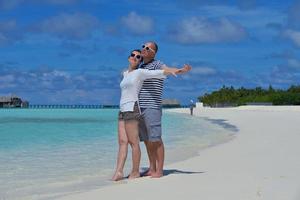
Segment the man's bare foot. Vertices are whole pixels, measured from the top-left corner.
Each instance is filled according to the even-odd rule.
[[[156,172],[152,174],[151,177],[152,178],[159,178],[163,176],[163,172]]]
[[[111,180],[114,181],[118,181],[123,179],[123,173],[121,172],[115,172],[115,173]]]
[[[129,179],[139,178],[140,177],[140,173],[138,172],[134,172],[130,173],[130,174],[128,178]]]
[[[151,170],[149,170],[142,175],[144,176],[153,176],[151,175],[155,173],[155,171]]]

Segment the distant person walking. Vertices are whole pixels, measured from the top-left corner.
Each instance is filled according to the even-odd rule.
[[[190,115],[194,116],[193,115],[193,110],[195,106],[193,100],[190,100]]]

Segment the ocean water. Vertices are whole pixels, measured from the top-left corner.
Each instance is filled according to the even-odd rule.
[[[49,199],[75,192],[84,191],[100,187],[107,184],[112,184],[109,180],[113,173],[118,149],[117,136],[117,109],[0,109],[0,200],[9,199]],[[198,149],[221,143],[231,138],[234,133],[224,127],[205,119],[164,111],[163,118],[163,135],[166,151],[166,162],[172,162],[192,156]],[[141,167],[147,167],[147,157],[143,148]],[[128,173],[130,169],[130,148],[124,173]]]

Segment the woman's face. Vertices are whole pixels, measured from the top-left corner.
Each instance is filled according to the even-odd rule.
[[[141,54],[141,53],[137,51],[133,51],[129,56],[128,60],[130,64],[134,66],[138,66],[141,62],[142,59]]]

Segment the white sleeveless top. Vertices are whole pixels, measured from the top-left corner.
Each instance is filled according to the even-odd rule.
[[[123,79],[120,84],[121,89],[120,110],[121,112],[132,111],[133,111],[135,102],[138,102],[138,96],[144,81],[145,80],[151,78],[166,78],[166,77],[163,73],[165,72],[162,70],[155,70],[141,69],[137,69],[130,72],[128,72],[128,70],[123,73]]]

